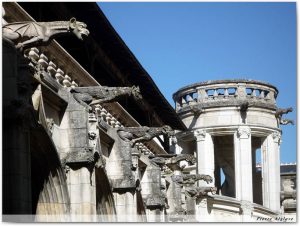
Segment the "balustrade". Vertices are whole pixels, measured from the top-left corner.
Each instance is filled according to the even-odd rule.
[[[199,103],[212,102],[216,101],[240,99],[248,99],[252,101],[263,102],[268,103],[275,104],[276,98],[278,92],[276,88],[269,84],[257,81],[251,80],[224,80],[224,82],[218,81],[203,83],[194,84],[185,88],[185,87],[176,92],[173,96],[176,106],[177,111],[185,107]]]

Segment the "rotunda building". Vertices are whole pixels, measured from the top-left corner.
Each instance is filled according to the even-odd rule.
[[[182,142],[182,152],[187,146],[197,157],[197,165],[196,170],[198,174],[206,174],[213,177],[213,182],[209,184],[199,180],[199,186],[215,186],[218,193],[211,198],[200,200],[198,204],[197,215],[200,221],[210,220],[214,213],[222,213],[220,220],[224,221],[225,216],[236,216],[238,221],[246,221],[255,216],[267,216],[280,211],[280,145],[281,131],[279,127],[282,114],[287,113],[290,109],[278,109],[276,105],[276,98],[279,92],[275,86],[261,81],[242,79],[235,79],[231,80],[220,80],[197,83],[179,89],[173,96],[176,106],[176,112],[187,127],[189,131],[179,132],[177,136]],[[261,168],[256,167],[257,162],[261,164]],[[201,201],[208,204],[201,206]]]

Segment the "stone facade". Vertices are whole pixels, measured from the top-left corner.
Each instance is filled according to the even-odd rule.
[[[71,21],[36,22],[29,14],[35,13],[31,4],[4,3],[3,44],[3,190],[3,221],[36,222],[232,222],[251,222],[259,217],[272,221],[294,205],[295,193],[290,187],[288,175],[283,182],[283,193],[280,193],[280,169],[279,154],[281,135],[279,125],[289,123],[281,116],[292,109],[278,109],[276,105],[277,89],[270,84],[248,80],[228,80],[204,82],[185,87],[174,94],[177,109],[170,108],[148,74],[130,81],[129,72],[144,71],[134,57],[127,61],[131,55],[118,36],[94,3],[59,3],[61,12],[52,5],[45,7],[44,3],[36,3],[42,15],[58,18],[73,14]],[[262,151],[262,166],[260,171],[255,166],[255,152],[260,146]],[[91,19],[98,19],[105,31],[101,36],[96,28],[87,22]],[[58,27],[63,34],[73,33],[75,37],[55,40]],[[36,38],[32,39],[28,29],[36,26]],[[20,37],[17,25],[28,27]],[[85,17],[79,8],[89,9],[90,15]],[[224,171],[225,181],[221,185],[220,170]],[[83,40],[75,43],[80,47],[72,46],[76,37]],[[84,64],[85,56],[96,55]],[[79,16],[83,22],[76,21],[73,16]],[[105,49],[106,44],[110,46],[109,50]],[[156,108],[151,107],[154,101]]]

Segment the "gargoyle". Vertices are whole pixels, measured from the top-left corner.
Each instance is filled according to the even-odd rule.
[[[182,175],[174,175],[171,177],[173,181],[179,184],[191,184],[189,185],[195,184],[195,182],[199,180],[203,180],[207,183],[211,183],[213,180],[211,176],[202,174],[186,174]]]
[[[134,148],[135,143],[140,142],[149,141],[155,137],[159,136],[160,135],[165,135],[169,136],[174,135],[174,132],[170,126],[166,125],[165,126],[159,127],[145,127],[147,126],[139,127],[126,127],[118,128],[117,132],[120,138],[126,142],[130,142],[132,148],[133,146]]]
[[[187,187],[185,190],[185,194],[190,197],[194,198],[198,198],[201,197],[206,196],[208,192],[211,192],[212,194],[216,194],[217,188],[215,187]]]
[[[294,125],[294,121],[290,119],[281,119],[280,122],[281,125],[285,125],[289,124]]]
[[[86,29],[87,25],[85,23],[77,21],[75,18],[71,18],[70,21],[65,21],[43,22],[37,22],[29,21],[10,23],[3,25],[2,30],[3,38],[5,38],[12,41],[16,44],[16,48],[21,49],[25,47],[27,48],[34,45],[35,46],[41,43],[47,43],[51,39],[58,35],[71,33],[75,34],[78,38],[82,40],[82,35],[89,35],[89,31]]]
[[[281,119],[282,115],[284,114],[288,114],[288,113],[293,111],[293,109],[294,108],[290,107],[285,109],[279,108],[277,109],[275,115],[275,117]]]
[[[291,107],[283,109],[282,108],[278,108],[276,111],[275,116],[277,120],[278,126],[281,124],[283,125],[287,125],[289,123],[293,124],[293,121],[291,120],[286,119],[282,119],[283,114],[288,114],[288,113],[293,111],[293,108]]]
[[[247,101],[242,101],[239,105],[241,113],[242,112],[246,112],[247,111],[249,106],[249,102]]]
[[[89,109],[91,104],[92,105],[110,102],[116,101],[122,96],[132,96],[137,100],[142,99],[142,98],[139,87],[134,86],[130,87],[118,87],[96,86],[92,86],[90,87],[76,87],[71,89],[70,92],[74,94],[73,95],[74,99],[78,101],[78,102]]]
[[[176,165],[181,161],[187,161],[189,165],[193,165],[196,163],[196,159],[193,155],[187,154],[167,154],[164,154],[160,155],[151,155],[147,157],[150,159],[150,162],[157,166],[163,167],[161,166],[166,165],[168,165],[170,168],[172,165]]]

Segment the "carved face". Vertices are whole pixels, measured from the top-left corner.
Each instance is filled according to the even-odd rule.
[[[132,86],[132,93],[133,97],[137,100],[142,99],[142,94],[141,96],[140,90],[138,86]]]
[[[77,22],[75,18],[71,18],[70,22],[69,23],[70,28],[73,33],[80,39],[83,40],[82,35],[86,35],[87,37],[89,34],[89,30],[88,32],[87,25],[85,23],[78,21]]]

